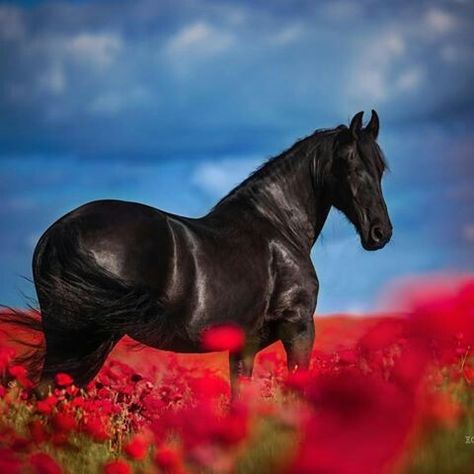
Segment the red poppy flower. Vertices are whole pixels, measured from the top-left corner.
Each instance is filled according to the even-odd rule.
[[[27,448],[28,448],[30,444],[30,440],[27,438],[20,436],[16,433],[12,438],[10,444],[11,449],[15,451],[16,452],[23,451]]]
[[[49,396],[42,400],[37,401],[36,406],[36,410],[41,413],[46,414],[50,414],[54,406],[58,403],[58,399],[57,397],[53,395],[49,395]]]
[[[9,366],[9,371],[10,375],[16,378],[25,377],[27,374],[26,368],[20,365],[15,365],[10,367]]]
[[[414,298],[413,310],[410,318],[412,335],[424,341],[434,342],[439,350],[455,350],[459,348],[454,346],[454,342],[462,342],[465,346],[474,344],[474,310],[471,302],[474,298],[472,294],[472,281],[467,281],[457,289],[453,289],[452,285],[432,287],[416,294]]]
[[[33,384],[28,378],[27,372],[26,368],[20,365],[17,365],[9,367],[9,374],[13,377],[25,388],[30,388],[34,385]]]
[[[54,432],[56,433],[52,433],[50,440],[52,444],[58,447],[60,447],[65,446],[69,444],[69,433],[61,432]]]
[[[60,387],[66,387],[72,384],[73,384],[73,380],[71,376],[65,373],[57,373],[55,377],[55,383]]]
[[[158,467],[165,471],[169,471],[174,470],[180,465],[180,456],[177,450],[173,447],[164,445],[157,449],[155,455],[154,460]]]
[[[68,433],[75,429],[77,425],[76,419],[72,415],[65,413],[56,413],[52,418],[52,424],[55,429],[62,433]]]
[[[389,463],[402,451],[413,424],[414,416],[414,398],[411,393],[406,391],[394,383],[383,381],[374,376],[365,376],[354,370],[347,370],[339,374],[322,374],[315,377],[307,388],[308,398],[315,408],[314,415],[308,420],[299,453],[291,472],[305,473],[326,472],[336,472],[342,474],[352,474],[358,471],[363,465],[365,474],[383,472]],[[341,446],[351,446],[350,456],[341,456]]]
[[[144,438],[143,436],[139,435],[135,435],[124,447],[124,452],[132,459],[136,460],[140,460],[144,458],[147,454],[149,445],[149,441]]]
[[[246,413],[237,413],[235,414],[231,414],[219,423],[216,426],[215,439],[220,442],[227,445],[233,445],[237,444],[247,436],[248,432],[248,421]]]
[[[91,438],[99,442],[106,441],[109,437],[103,422],[100,418],[94,418],[90,417],[86,422],[85,421],[82,427],[84,432],[88,434]]]
[[[234,353],[239,351],[242,349],[245,339],[244,331],[240,327],[233,325],[221,325],[212,327],[204,331],[201,339],[202,347],[208,351],[225,351],[227,350]]]
[[[314,375],[308,371],[302,370],[298,370],[298,371],[290,373],[286,381],[286,384],[288,388],[303,392],[310,382],[313,377],[314,379]]]
[[[20,474],[22,472],[20,459],[18,459],[13,451],[7,448],[0,448],[0,473],[16,474]]]
[[[45,442],[49,438],[49,434],[46,429],[42,421],[38,420],[32,420],[28,425],[29,430],[31,437],[34,442],[39,444]]]
[[[104,465],[103,470],[104,474],[130,474],[132,473],[132,469],[130,465],[125,461],[120,459],[115,461],[111,461]]]
[[[35,474],[60,474],[63,472],[60,466],[52,457],[47,454],[43,453],[37,453],[30,456],[28,461],[32,469]]]

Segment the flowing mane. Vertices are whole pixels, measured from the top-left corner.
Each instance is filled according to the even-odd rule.
[[[216,203],[212,210],[214,210],[223,204],[243,195],[249,190],[253,188],[264,180],[270,179],[289,166],[294,163],[292,159],[300,159],[317,154],[318,158],[324,155],[330,155],[325,151],[328,151],[328,137],[333,137],[340,129],[347,128],[344,124],[332,129],[325,128],[316,130],[312,134],[297,141],[289,148],[277,156],[271,157],[265,161],[243,181],[235,187],[226,195]],[[323,166],[317,166],[317,181],[321,182],[325,167]],[[322,150],[322,154],[317,152]]]

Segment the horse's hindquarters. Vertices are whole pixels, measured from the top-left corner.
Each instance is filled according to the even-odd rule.
[[[118,201],[100,201],[79,209],[77,219],[80,223],[79,227],[81,248],[92,255],[98,265],[111,274],[133,286],[145,287],[157,296],[162,294],[165,288],[172,248],[169,229],[165,214],[152,208],[138,204]]]

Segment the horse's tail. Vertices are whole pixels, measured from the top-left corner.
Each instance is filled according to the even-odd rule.
[[[43,338],[38,339],[43,333],[40,314],[38,310],[32,307],[27,310],[21,310],[4,305],[0,305],[0,323],[4,326],[2,332],[17,346],[22,346],[26,348],[21,355],[17,355],[11,364],[18,365],[22,365],[27,368],[31,378],[40,373],[43,364],[44,356],[44,345]],[[8,381],[9,375],[3,372],[2,377],[3,381]],[[22,334],[17,333],[21,330]]]
[[[121,337],[133,328],[135,335],[141,330],[146,333],[153,332],[164,337],[169,333],[163,326],[168,323],[163,316],[162,303],[147,289],[132,285],[118,278],[98,265],[92,254],[81,248],[78,228],[72,223],[56,223],[40,239],[33,255],[33,275],[41,312],[31,313],[12,311],[0,317],[1,321],[44,334],[44,342],[38,344],[18,361],[28,367],[31,379],[37,381],[41,372],[41,380],[48,380],[61,371],[73,377],[77,385],[85,385],[96,375],[109,353]]]

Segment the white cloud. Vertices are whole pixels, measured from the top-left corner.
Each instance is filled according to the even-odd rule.
[[[150,92],[145,88],[137,85],[129,90],[120,92],[116,91],[110,91],[97,95],[87,106],[88,111],[98,115],[104,115],[109,116],[117,114],[126,108],[139,106],[148,102],[151,96]],[[156,100],[154,102],[156,105]]]
[[[64,92],[66,88],[66,80],[63,68],[59,63],[55,64],[48,70],[39,76],[39,87],[44,91],[56,95],[58,95]]]
[[[294,24],[286,27],[281,30],[277,33],[271,37],[271,42],[275,45],[284,45],[292,43],[296,41],[302,37],[305,33],[305,29],[302,25],[298,24]]]
[[[359,61],[355,64],[354,81],[350,91],[354,98],[358,99],[376,101],[385,101],[393,91],[393,85],[390,79],[392,65],[396,61],[404,54],[406,47],[404,37],[398,32],[390,32],[382,35],[378,38],[368,41],[369,45]]]
[[[101,32],[103,33],[82,33],[68,40],[66,44],[66,50],[77,58],[83,61],[89,61],[94,63],[100,67],[107,67],[111,64],[122,49],[122,39],[118,34]]]
[[[378,38],[372,38],[366,42],[370,45],[355,63],[352,77],[356,80],[352,83],[351,94],[353,99],[360,102],[386,102],[395,100],[402,94],[416,91],[423,83],[425,71],[415,63],[409,49],[416,33],[408,26],[407,29],[402,29],[383,34]]]
[[[424,20],[425,24],[430,30],[432,32],[439,34],[443,34],[452,31],[456,27],[458,23],[457,18],[450,14],[437,8],[431,8],[426,14]]]
[[[405,52],[405,41],[400,33],[392,32],[382,38],[382,42],[377,45],[377,47],[381,53],[381,49],[386,53],[387,53],[393,57],[399,56]]]
[[[166,45],[165,50],[169,55],[191,55],[210,56],[227,50],[234,42],[233,36],[229,33],[219,30],[205,22],[198,22],[187,26],[177,32],[174,36],[170,38]]]
[[[387,95],[387,86],[384,71],[374,66],[361,69],[358,72],[355,76],[355,82],[351,91],[353,96],[362,98],[367,97],[376,101],[381,101],[385,99]]]
[[[213,198],[221,197],[245,179],[261,162],[261,158],[253,157],[247,157],[245,158],[229,158],[218,161],[210,161],[200,164],[194,171],[192,178],[192,183],[205,192]]]
[[[423,77],[422,69],[418,68],[412,68],[414,69],[409,69],[401,72],[397,78],[395,83],[397,90],[402,91],[407,91],[415,89],[421,82]]]

